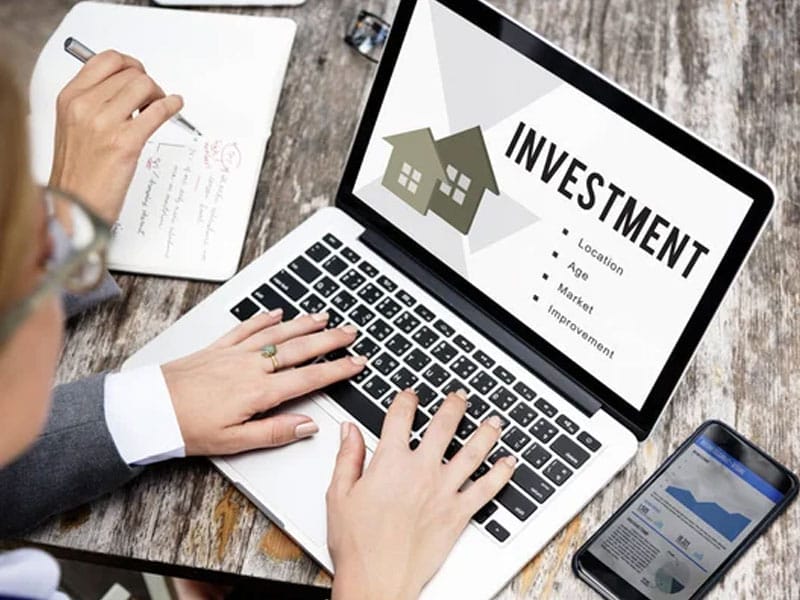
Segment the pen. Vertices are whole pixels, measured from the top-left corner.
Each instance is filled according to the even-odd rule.
[[[64,43],[64,49],[66,52],[82,62],[85,63],[96,54],[93,51],[76,39],[72,37],[68,37]],[[177,114],[170,120],[186,128],[191,132],[196,134],[202,137],[202,133],[180,114]]]

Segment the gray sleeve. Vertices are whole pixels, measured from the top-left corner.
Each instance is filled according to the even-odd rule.
[[[56,387],[53,393],[53,404],[46,428],[34,445],[23,455],[5,469],[0,470],[0,538],[29,529],[46,518],[90,501],[123,485],[140,472],[140,468],[132,468],[121,459],[105,422],[104,407],[104,374],[76,382]]]
[[[63,294],[63,300],[65,313],[68,318],[81,313],[99,304],[120,296],[122,291],[108,272],[99,287],[85,294],[77,295],[66,293]]]

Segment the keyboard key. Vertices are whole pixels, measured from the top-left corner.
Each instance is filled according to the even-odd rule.
[[[478,479],[487,473],[491,468],[488,464],[484,462],[470,475],[470,480],[474,481]]]
[[[329,255],[330,255],[331,251],[321,243],[317,242],[306,251],[306,254],[316,262],[319,262]]]
[[[338,327],[344,322],[344,318],[337,311],[330,309],[327,310],[329,315],[327,327],[328,329]]]
[[[357,304],[356,298],[346,291],[342,290],[331,300],[332,304],[336,307],[343,312],[347,312],[354,306]]]
[[[511,407],[517,399],[513,394],[503,387],[500,387],[489,396],[489,400],[499,408],[504,411]]]
[[[321,295],[326,298],[330,296],[339,289],[339,285],[331,279],[329,277],[325,276],[314,284],[313,289]]]
[[[425,348],[429,348],[440,337],[435,332],[426,326],[423,326],[414,333],[413,338],[419,345]]]
[[[432,415],[435,415],[438,410],[441,406],[443,402],[443,399],[438,400],[438,401],[431,405],[427,408],[428,412]]]
[[[396,385],[399,389],[404,390],[412,387],[418,382],[418,377],[404,367],[396,372],[391,378],[391,382]]]
[[[496,450],[490,454],[488,460],[491,464],[495,464],[499,460],[511,454],[507,448],[503,446],[497,446]]]
[[[350,248],[346,246],[341,252],[342,256],[346,259],[351,263],[357,263],[360,259],[360,255]]]
[[[487,369],[491,369],[494,365],[495,361],[484,352],[480,350],[475,352],[474,357],[483,367]]]
[[[521,489],[540,504],[542,504],[555,492],[555,488],[524,464],[522,464],[516,469],[512,479]]]
[[[556,424],[563,428],[566,431],[571,434],[575,434],[579,429],[578,425],[562,414],[558,416],[556,420]]]
[[[385,276],[382,276],[377,279],[378,284],[382,287],[388,292],[392,292],[397,289],[397,286],[392,280]]]
[[[475,349],[475,345],[463,336],[459,334],[453,340],[454,343],[466,353],[471,353]]]
[[[417,302],[414,298],[404,290],[397,291],[396,297],[404,304],[409,307],[413,306]]]
[[[502,438],[503,442],[508,445],[510,449],[516,452],[520,452],[531,440],[531,437],[516,427],[512,427]]]
[[[449,377],[449,372],[437,364],[432,364],[425,372],[423,376],[428,382],[432,384],[434,388],[440,388]]]
[[[457,360],[450,365],[450,369],[460,377],[467,380],[477,369],[477,365],[464,356],[460,356]]]
[[[372,365],[376,370],[384,375],[388,375],[399,366],[399,362],[387,353],[385,352],[372,361]]]
[[[412,346],[411,342],[404,338],[401,334],[397,333],[390,338],[386,343],[386,347],[394,354],[397,356],[401,356]]]
[[[366,261],[362,261],[359,266],[359,269],[364,273],[370,277],[374,277],[378,274],[378,270],[376,268]]]
[[[529,387],[522,382],[517,382],[514,386],[514,390],[521,396],[528,401],[533,402],[536,397],[536,393]]]
[[[365,306],[359,304],[349,315],[350,319],[356,324],[362,327],[366,326],[376,315]]]
[[[442,341],[432,350],[432,354],[445,365],[449,363],[458,353],[456,349],[446,341]]]
[[[455,330],[441,319],[438,319],[434,324],[434,328],[442,334],[447,337],[452,336],[455,332]]]
[[[364,369],[352,378],[352,381],[356,383],[361,383],[370,377],[372,373],[372,369],[365,367]]]
[[[535,401],[534,406],[543,412],[547,416],[551,418],[557,414],[557,409],[541,397]]]
[[[552,456],[552,454],[539,444],[535,444],[526,450],[522,457],[533,466],[539,470]]]
[[[577,435],[577,440],[587,448],[592,451],[597,451],[601,447],[601,443],[585,431]]]
[[[371,358],[377,354],[380,348],[374,341],[369,338],[365,337],[354,346],[353,350],[356,354],[366,356],[369,358]]]
[[[415,412],[414,418],[412,422],[412,431],[415,432],[419,431],[424,426],[429,422],[430,418],[423,413],[418,409]]]
[[[572,471],[565,465],[555,458],[543,471],[544,475],[554,483],[561,486],[572,474]]]
[[[536,506],[520,492],[509,484],[508,484],[501,489],[495,499],[521,521],[525,521],[536,510]]]
[[[451,460],[458,452],[463,446],[461,443],[454,439],[450,441],[450,442],[444,453],[444,458],[447,460]]]
[[[325,355],[325,359],[329,361],[333,361],[341,359],[351,355],[347,349],[343,348],[339,348],[329,352]]]
[[[497,385],[497,381],[485,372],[481,371],[478,375],[474,376],[470,382],[471,387],[481,394],[485,396]]]
[[[366,281],[366,278],[362,275],[354,270],[350,269],[340,279],[343,285],[345,285],[348,289],[353,290],[357,289],[360,286]]]
[[[456,434],[457,437],[462,440],[466,440],[477,428],[477,425],[469,419],[463,416],[457,427]]]
[[[454,378],[450,380],[446,386],[442,389],[442,393],[446,395],[451,393],[455,393],[460,390],[466,390],[466,386],[459,380]]]
[[[551,450],[565,461],[570,466],[576,469],[582,466],[590,456],[588,452],[581,447],[566,435],[562,434],[550,445]]]
[[[523,427],[527,427],[535,418],[537,413],[523,402],[519,402],[510,413],[511,418]]]
[[[380,437],[381,429],[385,413],[364,394],[347,381],[342,381],[325,388],[325,392],[357,421],[363,425],[375,436]],[[389,385],[374,377],[364,387],[377,380],[370,389],[374,390],[384,386],[388,390]],[[378,394],[373,396],[376,400],[384,394]]]
[[[327,234],[322,238],[328,245],[335,249],[341,248],[342,243],[340,240],[331,234]]]
[[[338,276],[347,269],[347,263],[337,256],[332,256],[323,264],[323,268],[327,271],[334,276]]]
[[[396,396],[396,394],[392,392],[387,395],[381,402],[381,406],[382,406],[388,411]]]
[[[499,378],[502,381],[508,385],[510,385],[514,382],[515,378],[513,375],[500,365],[499,365],[493,370],[493,374]]]
[[[487,418],[495,415],[499,417],[501,421],[501,430],[505,430],[510,423],[507,417],[496,410],[492,410],[489,414]]]
[[[254,315],[259,312],[259,307],[250,298],[246,298],[230,310],[231,312],[239,321],[246,321]]]
[[[312,293],[306,299],[301,302],[300,307],[306,312],[312,314],[321,312],[325,306],[325,302],[316,295]]]
[[[391,388],[389,384],[380,377],[375,375],[364,384],[364,389],[370,396],[376,400],[378,400],[385,396]]]
[[[300,256],[289,264],[289,268],[299,277],[308,284],[310,284],[321,275],[321,271],[317,268],[304,257]]]
[[[309,291],[306,287],[290,275],[288,271],[282,269],[271,278],[270,281],[275,287],[291,299],[297,301],[305,295]]]
[[[467,403],[467,414],[476,419],[480,419],[483,414],[489,409],[489,404],[484,401],[476,395],[469,396]]]
[[[383,341],[387,337],[393,332],[393,328],[384,321],[379,319],[370,325],[367,331],[374,337],[379,341]]]
[[[472,519],[476,522],[480,524],[484,523],[497,509],[497,505],[493,502],[489,502],[480,509],[473,515]]]
[[[253,295],[260,304],[268,310],[283,308],[283,320],[290,320],[299,314],[299,311],[284,298],[266,284],[264,284],[254,291]]]
[[[420,324],[420,320],[415,317],[407,312],[405,312],[393,322],[395,325],[404,332],[409,334]]]
[[[424,320],[428,322],[432,321],[435,317],[435,314],[422,304],[420,304],[415,307],[414,312]]]
[[[415,348],[405,356],[404,362],[415,371],[420,372],[431,362],[431,358],[426,355],[420,350]]]
[[[400,312],[401,308],[399,304],[390,298],[386,297],[376,307],[377,312],[383,316],[387,319],[391,320]]]
[[[501,525],[494,520],[491,520],[485,527],[486,531],[487,531],[495,538],[500,542],[504,542],[510,535],[508,531]]]
[[[420,406],[427,407],[437,396],[436,392],[432,389],[425,383],[420,383],[415,390],[418,397]]]
[[[412,451],[416,449],[419,445],[420,444],[420,440],[416,438],[414,438],[410,441],[409,446]]]
[[[535,437],[543,443],[548,443],[558,432],[555,426],[544,418],[541,418],[531,427],[530,431]]]
[[[361,288],[358,293],[358,296],[364,300],[367,304],[373,304],[379,300],[384,295],[383,291],[374,285],[370,283]]]

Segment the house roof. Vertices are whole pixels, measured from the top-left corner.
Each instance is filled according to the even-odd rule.
[[[384,140],[391,144],[397,150],[404,152],[410,158],[415,158],[418,160],[417,169],[420,165],[431,166],[435,169],[434,176],[440,179],[444,179],[446,175],[444,167],[437,149],[437,145],[434,139],[430,128],[424,128],[385,137]]]
[[[499,194],[499,190],[480,126],[474,127],[441,139],[436,142],[436,148],[441,160],[445,167],[451,163],[458,166],[459,170],[466,170],[471,178],[495,194]]]

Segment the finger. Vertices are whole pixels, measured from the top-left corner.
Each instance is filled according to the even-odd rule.
[[[282,309],[275,309],[266,313],[259,313],[238,325],[209,346],[213,348],[231,347],[250,337],[257,332],[273,326],[281,320],[283,313]]]
[[[459,495],[463,503],[466,515],[470,517],[496,495],[509,481],[513,474],[517,459],[513,456],[507,456],[502,459],[498,460],[486,474],[479,478],[462,492]]]
[[[266,390],[254,407],[254,413],[268,410],[286,401],[300,397],[328,386],[336,382],[350,378],[362,371],[367,361],[366,357],[360,356],[353,356],[327,362],[313,364],[305,367],[283,371],[269,375]]]
[[[401,446],[407,449],[408,447],[412,424],[418,404],[418,399],[415,393],[408,389],[397,394],[391,404],[383,422],[378,449],[390,445]]]
[[[495,415],[484,421],[481,425],[447,465],[446,471],[449,481],[456,489],[460,488],[469,477],[481,464],[501,435],[501,419]]]
[[[92,88],[112,75],[126,69],[133,68],[142,72],[146,71],[141,62],[132,57],[114,50],[107,50],[97,54],[88,61],[66,87],[76,91]]]
[[[296,414],[283,414],[272,417],[251,421],[231,428],[232,441],[230,454],[263,448],[282,446],[315,435],[319,430],[318,426],[307,416]]]
[[[131,123],[131,132],[137,145],[143,146],[156,130],[174,116],[179,113],[183,106],[183,101],[181,97],[176,95],[171,95],[159,99],[153,102],[143,110],[139,114]]]
[[[365,447],[363,437],[357,427],[351,423],[343,422],[341,426],[341,441],[340,448],[336,461],[331,483],[328,489],[327,497],[329,502],[333,499],[340,499],[347,495],[363,473],[363,467],[365,455]]]
[[[428,427],[418,450],[419,451],[432,457],[437,461],[441,461],[447,447],[453,438],[459,422],[466,410],[466,392],[460,389],[458,393],[450,393],[439,409]]]
[[[249,351],[258,351],[266,345],[276,345],[296,337],[316,332],[326,327],[329,317],[327,312],[306,315],[283,322],[267,330],[256,332],[251,336],[241,342],[242,349]]]
[[[355,340],[357,329],[350,324],[342,328],[336,328],[291,339],[277,346],[277,352],[275,356],[278,360],[279,368],[289,368],[303,363],[337,349],[343,348],[351,344]],[[275,369],[272,361],[268,361],[268,373]]]
[[[115,94],[110,99],[106,110],[110,111],[115,118],[127,119],[136,111],[148,106],[157,100],[165,97],[164,90],[151,78],[142,72],[138,72],[135,76],[131,77],[124,86],[117,89]]]

